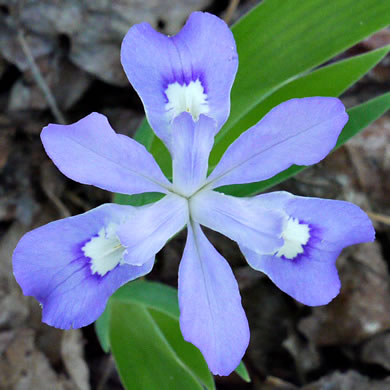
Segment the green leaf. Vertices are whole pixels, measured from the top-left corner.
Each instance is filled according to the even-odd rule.
[[[95,321],[95,330],[100,344],[104,352],[107,353],[110,351],[109,329],[110,314],[108,306],[108,304],[105,310],[101,316]]]
[[[298,78],[390,23],[390,2],[383,0],[313,0],[309,1],[295,0],[265,0],[237,22],[232,28],[236,40],[240,64],[231,95],[231,113],[228,121],[216,137],[216,146],[212,151],[211,162],[215,163],[230,143],[238,136],[237,132],[230,134],[230,129],[269,96],[285,85]],[[171,159],[167,150],[160,140],[154,137],[150,149],[167,177],[171,177]],[[240,132],[246,131],[247,127],[240,127]],[[217,145],[226,137],[222,145]]]
[[[195,390],[200,390],[204,388],[194,373],[178,356],[173,349],[162,330],[146,307],[141,305],[113,300],[111,307],[111,315],[110,338],[112,350],[122,382],[127,390],[141,390],[145,389],[154,390],[169,390],[173,388]]]
[[[147,150],[150,150],[153,140],[155,137],[154,133],[150,126],[145,118],[144,118],[138,128],[134,137],[135,140],[143,145],[144,145]]]
[[[180,314],[178,304],[177,290],[173,288],[157,282],[150,282],[143,280],[135,280],[135,281],[128,283],[117,290],[110,298],[105,310],[95,323],[95,328],[99,342],[106,353],[110,351],[109,330],[111,313],[110,312],[110,306],[113,301],[118,301],[130,303],[134,303],[144,305],[149,308],[159,310],[178,319]]]
[[[191,369],[192,373],[197,377],[199,381],[203,383],[210,389],[215,389],[215,386],[213,378],[201,353],[194,345],[185,341],[181,332],[178,320],[159,311],[151,308],[149,311],[157,325],[162,331],[167,341],[174,351],[177,356],[187,367]]]
[[[161,193],[144,193],[132,195],[127,195],[125,194],[115,193],[113,201],[118,204],[125,205],[140,206],[155,202],[161,199],[165,195]],[[150,150],[153,142],[153,139],[156,138],[153,131],[145,118],[142,121],[135,134],[134,139],[138,142],[145,146],[146,150]]]
[[[114,200],[113,200],[115,203],[123,205],[140,206],[155,202],[161,199],[164,195],[165,194],[152,192],[150,193],[140,193],[142,194],[129,195],[117,193],[114,196]]]
[[[151,282],[143,280],[136,280],[118,289],[112,297],[112,299],[124,302],[135,303],[147,306],[149,308],[161,311],[179,320],[180,311],[179,311],[177,290],[166,285],[156,282]]]
[[[128,353],[119,351],[128,345],[114,347],[112,336],[112,327],[117,328],[115,313],[112,308],[118,303],[126,305],[135,311],[134,306],[140,310],[146,311],[153,326],[165,340],[164,343],[168,345],[176,360],[178,364],[185,368],[185,372],[208,389],[215,389],[214,380],[202,355],[196,347],[184,340],[180,330],[179,321],[179,312],[177,290],[168,286],[155,282],[150,282],[142,280],[137,280],[126,285],[117,290],[110,299],[106,309],[102,316],[98,319],[95,325],[98,337],[103,349],[107,352],[111,349],[118,364],[126,364],[121,359],[122,354]],[[130,328],[136,320],[130,313],[125,317],[121,316],[121,320],[127,322]],[[152,333],[148,339],[150,343],[162,342]],[[138,350],[138,361],[145,362],[145,357],[142,351]],[[171,359],[170,354],[168,357],[155,355],[153,359]],[[149,346],[147,342],[144,347],[154,349],[156,346]],[[128,389],[138,389],[138,387],[133,387],[126,385]],[[151,375],[153,364],[159,364],[152,362],[150,370]],[[145,328],[144,332],[150,331],[150,328]],[[168,352],[164,348],[162,353]],[[130,354],[136,354],[135,350]],[[125,384],[126,378],[122,378]],[[120,357],[115,356],[119,353]],[[138,323],[133,325],[137,327]],[[177,375],[177,372],[173,376]]]
[[[232,29],[236,40],[240,64],[231,95],[232,107],[229,120],[217,137],[222,138],[235,123],[255,106],[282,86],[304,73],[325,62],[371,34],[390,24],[390,2],[385,0],[312,0],[308,1],[296,0],[265,0],[236,23]]]
[[[259,120],[271,108],[277,104],[292,97],[320,95],[337,96],[378,62],[387,48],[329,66],[307,75],[314,68],[322,64],[390,23],[390,2],[383,0],[313,0],[309,1],[293,0],[265,0],[231,27],[236,40],[240,63],[237,76],[231,93],[231,116],[216,138],[216,144],[210,157],[210,169],[214,166],[228,146],[244,131]],[[135,137],[152,152],[167,178],[172,176],[172,165],[169,153],[161,141],[155,136],[145,119]],[[122,203],[131,204],[122,198]],[[311,89],[310,85],[319,86]],[[145,200],[141,199],[136,204]]]
[[[249,383],[251,380],[249,374],[245,365],[242,361],[241,361],[238,367],[236,368],[235,372],[245,381]]]
[[[278,104],[289,99],[297,97],[314,96],[339,96],[355,82],[371,69],[390,51],[390,45],[385,47],[332,64],[320,68],[314,71],[296,79],[287,84],[272,94],[249,112],[234,126],[230,129],[229,136],[221,139],[219,143],[215,145],[209,162],[209,170],[212,170],[230,143],[240,135],[242,131],[247,129],[256,123],[270,110]],[[154,152],[157,153],[156,158],[161,166],[165,167],[165,172],[169,171],[168,166],[171,166],[171,161],[169,155],[161,141],[155,137],[152,144]],[[145,119],[143,127],[144,129],[148,126]],[[149,128],[149,132],[153,131]]]
[[[390,51],[390,45],[379,49],[325,66],[292,81],[279,89],[253,108],[229,130],[229,134],[219,140],[214,147],[212,155],[210,158],[210,170],[214,167],[219,160],[226,149],[242,132],[254,125],[268,112],[277,105],[289,99],[314,96],[339,96],[371,69]]]
[[[385,94],[354,107],[348,110],[349,120],[339,137],[338,141],[334,150],[341,146],[352,137],[360,132],[370,124],[384,114],[388,110],[390,109],[390,92]],[[298,166],[294,165],[270,179],[260,182],[243,185],[236,185],[220,187],[218,190],[227,194],[238,196],[250,196],[266,190],[302,171],[307,166]]]
[[[180,330],[179,319],[180,314],[178,305],[177,290],[168,286],[156,282],[152,282],[141,280],[137,280],[126,285],[117,290],[110,299],[106,309],[102,316],[96,321],[95,326],[98,337],[103,349],[108,353],[111,345],[114,356],[118,351],[119,346],[115,349],[113,346],[113,341],[111,336],[113,320],[117,321],[115,312],[111,309],[118,303],[126,305],[134,305],[147,311],[170,347],[176,356],[185,367],[208,389],[215,389],[213,378],[202,355],[196,347],[184,340]],[[250,377],[242,361],[235,371],[245,381],[250,382]],[[122,316],[121,320],[126,321],[131,325],[135,320],[129,313],[126,317]],[[150,340],[154,342],[156,341],[153,336]],[[144,359],[144,357],[139,356],[138,359]],[[123,310],[128,306],[122,306]],[[130,390],[134,387],[128,387]],[[123,348],[128,347],[124,345]]]

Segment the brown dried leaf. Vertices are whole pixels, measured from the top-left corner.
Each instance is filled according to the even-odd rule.
[[[390,210],[388,202],[388,196],[390,189],[390,184],[387,178],[390,167],[390,116],[383,116],[366,129],[363,133],[349,141],[346,145],[348,149],[350,158],[358,178],[361,189],[368,196],[370,203],[376,207],[386,208]]]
[[[61,218],[69,217],[71,214],[67,207],[65,206],[60,197],[64,190],[65,186],[65,179],[64,177],[53,164],[51,161],[45,161],[41,167],[41,184],[42,188],[47,196],[52,202],[57,209]]]
[[[283,346],[288,350],[295,360],[295,364],[299,373],[301,377],[304,377],[307,373],[316,369],[320,367],[321,362],[321,358],[319,353],[316,347],[312,342],[304,340],[295,332],[291,332],[286,340],[283,341]]]
[[[70,56],[70,60],[74,62],[79,67],[108,83],[120,86],[127,86],[128,82],[120,62],[119,42],[113,43],[84,43],[76,40],[72,46],[72,50]]]
[[[370,50],[374,50],[384,46],[390,44],[390,28],[386,28],[382,30],[367,38],[362,42],[363,46]]]
[[[18,40],[16,29],[9,27],[4,23],[0,23],[0,52],[2,57],[18,67],[20,71],[24,72],[29,68],[29,64]],[[54,44],[53,39],[48,37],[35,35],[27,32],[25,38],[29,46],[34,59],[47,55],[53,50]]]
[[[20,291],[19,286],[18,288],[12,272],[12,254],[15,247],[17,243],[21,237],[28,229],[22,224],[18,222],[14,222],[11,226],[1,238],[0,236],[0,265],[1,263],[0,272],[0,296],[3,294],[7,294],[12,291]]]
[[[247,355],[256,365],[257,370],[263,374],[286,377],[286,375],[290,375],[295,369],[292,358],[282,345],[288,331],[292,326],[293,318],[297,309],[292,300],[269,281],[268,278],[262,278],[254,285],[248,289],[241,291],[243,303],[251,328],[251,342],[247,351]],[[275,365],[275,356],[282,357],[279,359],[285,363]]]
[[[372,380],[366,377],[361,375],[357,372],[351,370],[344,373],[336,372],[330,375],[326,376],[322,378],[316,382],[302,387],[301,390],[388,390],[390,387],[390,379],[378,380]]]
[[[370,340],[365,343],[362,348],[361,355],[361,361],[372,364],[378,364],[382,366],[388,370],[390,370],[390,333],[384,333],[376,336]]]
[[[40,1],[26,2],[24,6],[21,10],[20,17],[21,22],[31,31],[39,35],[55,36],[60,33],[67,34],[73,34],[82,29],[83,23],[83,15],[84,11],[82,2],[76,0],[46,1]]]
[[[298,390],[298,388],[297,387],[278,378],[274,377],[267,377],[266,380],[257,387],[256,386],[256,390]]]
[[[1,173],[8,160],[9,152],[10,154],[12,144],[11,139],[15,132],[15,129],[10,122],[5,116],[0,116],[0,173]],[[1,216],[0,219],[1,221]]]
[[[89,370],[83,356],[83,340],[81,331],[77,328],[72,330],[64,331],[62,334],[61,353],[63,361],[67,371],[79,390],[90,390],[89,379]]]
[[[10,294],[0,298],[0,329],[3,328],[7,329],[12,328],[20,326],[25,322],[29,315],[29,311],[28,304],[27,300],[19,294]]]
[[[35,59],[49,54],[56,48],[58,35],[63,34],[70,39],[70,60],[84,70],[109,83],[120,86],[127,86],[128,82],[120,63],[120,47],[122,39],[130,27],[134,24],[147,21],[154,27],[170,34],[178,32],[191,12],[203,9],[210,5],[213,0],[183,0],[179,1],[165,0],[158,1],[152,0],[135,1],[131,0],[124,0],[113,2],[106,0],[91,2],[81,2],[77,0],[54,1],[48,0],[40,0],[32,2],[27,2],[20,10],[19,18],[28,43]],[[28,67],[25,56],[20,47],[15,29],[7,27],[4,22],[0,29],[0,51],[7,60],[17,65],[24,72]],[[27,91],[21,91],[21,86],[18,86],[18,95],[33,102]],[[17,105],[15,99],[12,104]]]
[[[390,328],[390,288],[387,268],[378,244],[374,243],[371,244],[362,244],[350,251],[350,255],[345,254],[339,259],[340,277],[342,283],[341,294],[326,306],[314,308],[312,314],[300,321],[299,328],[309,340],[319,345],[356,344],[372,336],[377,333]]]
[[[91,76],[62,57],[56,58],[46,56],[41,58],[36,62],[44,79],[52,93],[60,109],[65,110],[69,109],[83,94],[89,86],[92,80]],[[8,106],[8,111],[37,110],[42,110],[47,109],[49,105],[42,91],[33,78],[29,69],[23,77],[13,84],[11,91]]]
[[[59,378],[50,366],[45,356],[35,348],[34,343],[35,332],[30,329],[21,329],[14,334],[13,339],[9,343],[4,353],[0,358],[0,387],[9,390],[32,390],[36,389],[45,390],[66,390],[65,382]]]

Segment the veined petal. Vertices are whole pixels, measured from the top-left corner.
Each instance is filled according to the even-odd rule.
[[[341,131],[348,120],[348,116],[343,105],[339,99],[330,97],[309,97],[311,98],[293,99],[280,104],[274,108],[257,124],[245,132],[235,141],[229,147],[208,179],[212,188],[232,184],[239,184],[260,181],[270,178],[294,164],[299,165],[309,165],[317,163],[324,158],[333,148]]]
[[[283,245],[283,241],[281,237],[285,221],[285,216],[283,212],[266,208],[262,206],[261,202],[252,202],[252,198],[237,198],[213,191],[205,191],[197,194],[190,199],[190,208],[191,218],[198,223],[223,234],[242,245],[252,249],[257,253],[266,254],[273,253]]]
[[[179,286],[180,326],[184,339],[200,349],[211,371],[218,375],[229,375],[238,365],[247,348],[249,341],[249,329],[247,320],[241,304],[241,299],[237,283],[227,262],[215,249],[206,238],[198,224],[194,223],[193,227],[189,224],[187,241],[179,269]]]
[[[151,154],[140,144],[128,137],[115,133],[104,114],[93,113],[73,124],[69,125],[60,125],[50,124],[42,130],[41,139],[47,153],[62,173],[71,179],[84,184],[89,184],[109,191],[130,194],[134,194],[146,192],[159,192],[166,193],[170,187],[170,183],[165,177]]]
[[[138,93],[143,102],[149,123],[156,133],[171,150],[171,143],[170,124],[177,115],[184,111],[189,111],[196,121],[200,114],[205,114],[217,121],[217,128],[220,129],[228,117],[230,109],[230,92],[238,66],[238,59],[233,35],[225,22],[213,15],[207,13],[195,12],[189,18],[182,30],[176,36],[168,37],[157,32],[147,23],[143,23],[133,26],[127,34],[122,43],[121,56],[122,65],[130,82]]]
[[[124,261],[128,264],[140,266],[144,264],[146,260],[154,256],[165,244],[171,237],[184,228],[188,221],[188,207],[187,200],[180,196],[172,194],[166,196],[158,202],[152,204],[137,208],[133,216],[129,218],[120,227],[118,231],[118,237],[126,249],[124,256]]]
[[[80,215],[53,222],[38,228],[24,235],[18,244],[13,255],[13,268],[15,277],[22,289],[24,294],[33,296],[42,304],[42,320],[49,325],[59,328],[66,329],[83,327],[95,321],[104,311],[108,298],[120,287],[129,281],[144,275],[151,271],[155,259],[150,257],[141,268],[125,264],[121,260],[121,253],[112,254],[121,249],[120,244],[113,246],[113,232],[107,233],[133,213],[133,207],[110,204],[106,204]],[[107,252],[106,256],[96,252],[97,257],[91,258],[86,255],[86,248],[92,241],[103,243],[107,241],[106,248]]]
[[[272,255],[260,255],[241,245],[242,251],[250,265],[255,269],[264,272],[282,290],[300,302],[311,306],[315,306],[327,304],[339,293],[340,283],[335,263],[339,254],[344,247],[358,243],[374,241],[375,233],[372,224],[367,215],[357,206],[348,202],[342,201],[300,197],[284,192],[278,192],[257,196],[269,207],[284,210],[289,221],[282,235],[285,239],[285,244],[278,252]]]
[[[172,128],[172,146],[173,168],[173,187],[174,191],[186,196],[192,195],[206,179],[208,166],[208,160],[210,152],[214,142],[214,137],[216,126],[216,121],[203,115],[202,114],[197,122],[193,121],[190,113],[182,113],[174,120]]]

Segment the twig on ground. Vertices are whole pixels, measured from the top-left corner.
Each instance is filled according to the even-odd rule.
[[[390,217],[385,215],[371,212],[367,211],[366,210],[367,215],[375,221],[380,222],[385,224],[390,225]]]
[[[224,21],[228,24],[230,23],[235,12],[239,4],[240,0],[230,0],[228,7],[224,15]]]
[[[98,384],[96,390],[104,390],[105,386],[114,367],[114,361],[112,355],[110,354],[107,358],[104,364],[103,371]]]
[[[42,75],[40,70],[35,61],[28,44],[22,31],[18,28],[17,37],[19,42],[29,64],[33,76],[36,83],[43,93],[52,113],[58,123],[63,124],[67,124],[63,114],[61,112],[58,107],[55,99],[47,84]]]

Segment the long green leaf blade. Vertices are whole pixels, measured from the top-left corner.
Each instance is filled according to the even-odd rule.
[[[113,353],[122,382],[127,390],[171,390],[172,388],[194,390],[200,390],[204,388],[190,369],[179,359],[151,315],[145,307],[140,305],[114,301],[111,308],[112,314],[110,330],[110,341]]]
[[[265,0],[231,28],[236,38],[240,61],[239,71],[231,94],[232,110],[229,120],[217,136],[216,145],[210,158],[211,166],[215,164],[229,144],[242,132],[247,129],[246,123],[252,124],[261,119],[261,112],[257,117],[254,113],[261,103],[265,103],[263,110],[269,107],[273,99],[265,101],[270,95],[281,97],[285,92],[277,92],[289,83],[291,88],[295,85],[291,82],[300,78],[317,66],[390,23],[390,2],[385,0],[313,0],[304,2],[300,0]],[[172,167],[170,155],[160,140],[155,136],[145,120],[135,137],[152,152],[167,177],[171,177]],[[124,204],[130,204],[126,195],[115,199]],[[137,205],[151,200],[140,197],[133,201]],[[376,55],[380,56],[379,51],[366,60],[374,59]],[[342,80],[338,79],[337,87],[342,88]],[[338,96],[325,91],[321,95]],[[305,96],[312,96],[308,92]],[[346,84],[351,85],[349,80]]]
[[[94,325],[95,327],[95,331],[98,338],[100,344],[104,352],[107,353],[110,351],[109,328],[110,322],[109,324],[110,319],[110,315],[109,306],[108,304],[105,310],[101,316],[96,320]]]
[[[210,170],[214,167],[219,160],[226,149],[241,133],[255,124],[268,112],[277,105],[289,99],[314,96],[331,96],[336,97],[340,95],[344,92],[385,57],[390,50],[390,45],[385,47],[360,55],[349,58],[318,69],[294,80],[279,89],[257,105],[242,118],[229,130],[229,134],[219,140],[214,146],[212,155],[210,158]]]
[[[201,382],[209,389],[215,389],[215,383],[206,363],[200,351],[193,345],[184,340],[181,332],[178,320],[166,315],[159,310],[149,309],[149,311],[156,323],[162,331],[167,341],[173,349],[178,357],[191,371],[197,378]]]
[[[251,380],[249,374],[245,365],[242,360],[239,365],[236,369],[235,372],[246,382],[251,382]]]
[[[164,312],[166,314],[178,319],[180,314],[178,304],[177,290],[166,285],[156,282],[151,282],[143,280],[138,280],[127,284],[115,292],[111,299],[123,302],[134,303],[147,306],[147,307]]]
[[[335,148],[336,149],[341,146],[352,137],[357,134],[390,109],[390,92],[385,94],[354,107],[348,110],[349,117],[349,121],[343,130],[339,138]],[[260,182],[243,185],[226,186],[218,189],[219,191],[236,196],[250,196],[266,190],[295,175],[308,167],[294,165],[270,179]]]
[[[240,64],[231,95],[232,108],[229,120],[217,137],[222,138],[232,125],[249,111],[277,89],[293,79],[330,59],[371,34],[390,24],[390,2],[385,0],[312,0],[308,1],[296,0],[265,0],[245,16],[232,28],[237,44]]]
[[[295,97],[322,96],[339,96],[377,64],[390,50],[390,45],[385,47],[360,55],[349,58],[320,68],[310,73],[304,75],[296,79],[285,85],[269,96],[250,111],[233,126],[225,137],[217,139],[211,154],[209,162],[209,170],[213,169],[227,148],[241,133],[255,124],[271,109],[282,102]],[[172,165],[170,155],[160,140],[155,137],[151,144],[152,152],[165,173],[170,177]],[[146,129],[148,126],[144,123],[142,128]],[[152,132],[150,128],[146,131]]]
[[[143,280],[136,280],[123,286],[114,293],[110,298],[104,312],[95,323],[95,328],[98,339],[103,350],[108,353],[110,349],[109,333],[111,313],[110,309],[112,301],[118,301],[126,303],[133,303],[142,305],[148,308],[159,310],[166,314],[171,316],[178,320],[180,315],[178,304],[177,290],[171,287],[155,282],[150,282]]]

